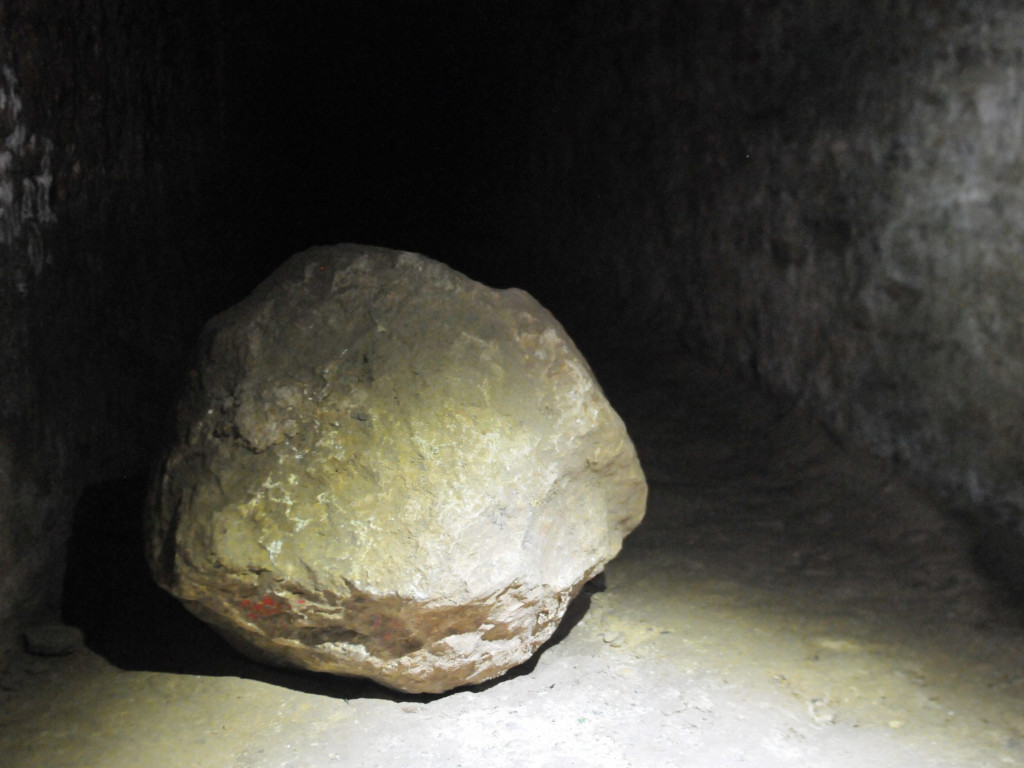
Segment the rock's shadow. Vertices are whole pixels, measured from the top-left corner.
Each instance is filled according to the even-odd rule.
[[[188,612],[177,600],[158,587],[150,575],[143,553],[142,511],[146,493],[147,477],[137,476],[90,486],[83,494],[75,511],[64,586],[62,619],[67,623],[82,629],[88,647],[119,669],[210,676],[232,676],[260,681],[298,691],[344,699],[367,698],[426,702],[448,695],[408,694],[394,691],[367,680],[271,667],[251,660],[238,653],[212,629]],[[453,692],[482,690],[532,671],[545,650],[565,638],[587,611],[592,593],[604,589],[601,575],[588,584],[570,607],[555,634],[530,660],[493,681]]]

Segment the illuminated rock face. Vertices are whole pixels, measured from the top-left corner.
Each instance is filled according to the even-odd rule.
[[[246,654],[264,661],[339,674],[364,676],[405,692],[436,692],[485,681],[528,659],[551,634],[583,583],[602,570],[643,516],[647,488],[631,441],[579,353],[556,320],[522,290],[493,290],[421,255],[346,245],[311,249],[290,259],[242,303],[214,318],[204,330],[195,372],[180,408],[178,441],[166,455],[150,494],[147,543],[150,563],[158,582]]]

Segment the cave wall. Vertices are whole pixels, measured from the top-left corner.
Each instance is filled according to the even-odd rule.
[[[1024,504],[1024,251],[1024,14],[1012,1],[928,2],[914,0],[676,3],[650,0],[578,5],[562,58],[552,66],[535,116],[540,127],[532,165],[538,240],[581,255],[552,269],[558,280],[622,317],[629,317],[809,408],[841,439],[870,449],[913,472],[922,483],[990,522],[1019,521]]]
[[[74,505],[83,487],[97,480],[143,471],[167,410],[179,367],[206,306],[195,266],[209,256],[208,213],[200,202],[209,183],[210,148],[216,141],[215,51],[208,43],[215,22],[213,6],[185,2],[139,3],[114,0],[0,0],[0,601],[0,651],[8,646],[20,624],[57,615],[65,550]]]

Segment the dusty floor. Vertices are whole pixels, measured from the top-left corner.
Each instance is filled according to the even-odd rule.
[[[618,380],[614,370],[603,380],[637,442],[652,490],[647,518],[620,555],[577,601],[556,638],[525,668],[477,689],[436,697],[400,695],[363,682],[265,669],[239,658],[140,575],[136,532],[124,527],[139,502],[137,486],[114,487],[88,501],[72,543],[65,619],[84,628],[89,649],[65,658],[20,657],[0,678],[0,764],[9,768],[267,768],[333,766],[522,766],[644,768],[651,766],[858,766],[1024,766],[1024,611],[973,572],[964,532],[910,485],[863,456],[844,452],[803,421],[694,363],[666,364],[641,382]],[[623,377],[645,366],[619,365]]]

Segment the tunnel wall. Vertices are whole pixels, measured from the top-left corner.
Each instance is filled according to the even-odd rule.
[[[585,271],[564,260],[552,271],[558,281],[590,297],[589,302],[680,342],[813,411],[842,440],[859,444],[911,470],[921,482],[991,521],[1019,520],[1024,504],[1024,105],[1024,14],[1011,2],[838,1],[674,3],[650,0],[577,6],[575,24],[582,32],[566,45],[561,66],[552,66],[536,118],[544,138],[532,150],[538,239],[587,256]]]
[[[65,546],[76,499],[86,483],[143,470],[167,409],[171,386],[202,310],[194,268],[207,245],[200,202],[217,125],[212,82],[216,62],[205,42],[211,27],[211,5],[187,3],[138,3],[113,0],[0,0],[0,489],[0,651],[9,648],[18,626],[26,621],[55,618],[59,605]]]

